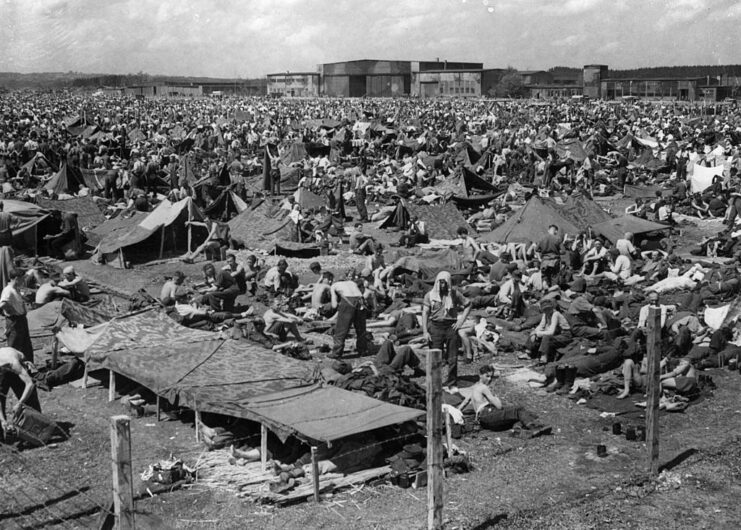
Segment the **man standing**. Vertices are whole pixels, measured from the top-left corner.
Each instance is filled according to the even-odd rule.
[[[0,200],[0,246],[12,246],[12,233],[13,217],[11,214],[4,211],[4,203]]]
[[[34,354],[26,315],[27,311],[23,300],[18,289],[23,278],[23,274],[16,270],[12,270],[9,275],[10,281],[3,289],[0,295],[0,309],[6,317],[6,332],[7,346],[18,350],[24,354],[26,360],[32,363],[34,362]]]
[[[472,303],[453,287],[450,273],[442,270],[437,276],[432,289],[424,296],[422,318],[421,322],[423,335],[433,349],[439,349],[443,351],[443,358],[448,370],[447,379],[443,382],[444,386],[454,386],[457,382],[457,357],[459,345],[459,337],[458,332],[468,316]]]
[[[540,257],[543,280],[549,287],[553,285],[556,277],[560,271],[561,259],[560,261],[561,247],[561,240],[559,236],[559,228],[555,225],[550,225],[546,236],[538,243],[537,248]]]
[[[333,347],[329,357],[337,359],[343,357],[344,343],[351,325],[353,325],[356,333],[357,348],[359,356],[367,355],[366,325],[367,315],[362,292],[356,283],[350,280],[333,283],[330,289],[331,307],[337,310],[337,320],[333,340]]]
[[[40,404],[33,379],[26,367],[27,361],[21,352],[11,347],[1,347],[0,352],[0,427],[5,433],[10,425],[6,415],[5,408],[8,392],[12,389],[18,399],[11,415],[15,415],[21,407],[25,405],[40,412]]]
[[[368,178],[361,172],[354,178],[354,189],[356,204],[359,216],[359,220],[362,222],[369,222],[366,205],[366,188],[368,184]]]

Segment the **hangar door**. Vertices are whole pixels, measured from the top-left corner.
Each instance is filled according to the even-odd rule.
[[[356,75],[352,75],[349,79],[349,97],[362,97],[366,95],[366,76]]]

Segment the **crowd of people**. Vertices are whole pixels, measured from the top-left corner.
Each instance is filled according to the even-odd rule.
[[[619,369],[621,376],[612,387],[621,399],[646,387],[646,325],[649,306],[661,308],[663,388],[679,395],[692,395],[701,369],[735,362],[740,351],[731,323],[703,320],[703,308],[734,300],[738,292],[739,239],[741,111],[734,105],[699,107],[678,102],[474,100],[207,98],[143,99],[65,93],[13,92],[0,98],[0,184],[5,197],[34,202],[39,197],[91,196],[110,218],[132,210],[149,211],[161,200],[191,197],[205,210],[227,188],[247,202],[274,196],[295,225],[296,241],[316,243],[322,254],[343,253],[365,260],[359,268],[328,271],[315,262],[308,283],[282,259],[269,268],[255,251],[242,262],[244,244],[223,230],[228,217],[213,219],[205,244],[187,260],[206,254],[203,276],[186,289],[186,276],[180,271],[163,285],[160,301],[182,325],[218,325],[225,322],[260,321],[263,334],[277,342],[302,342],[304,323],[329,322],[334,334],[329,358],[346,359],[346,338],[354,331],[356,356],[374,355],[375,370],[422,376],[419,349],[442,349],[446,390],[466,394],[459,384],[458,358],[475,363],[479,351],[491,356],[506,350],[502,334],[521,333],[522,341],[507,341],[510,348],[543,369],[542,386],[565,395],[579,378],[593,378]],[[641,195],[624,213],[658,222],[667,228],[660,237],[636,237],[631,232],[615,242],[592,232],[566,233],[557,224],[521,243],[485,242],[479,236],[502,224],[523,201],[536,195],[558,203],[572,197],[617,196],[648,187],[654,196]],[[464,181],[469,173],[485,183],[492,195],[482,202],[472,192],[459,204],[469,225],[457,227],[457,240],[440,243],[459,252],[461,268],[441,268],[431,277],[384,262],[388,247],[434,246],[436,237],[422,219],[401,219],[391,244],[365,231],[364,225],[393,215],[399,204],[443,202],[456,197],[449,184]],[[61,279],[44,281],[22,270],[10,270],[0,299],[10,348],[2,350],[0,400],[11,387],[27,406],[38,405],[24,367],[34,361],[18,282],[30,282],[37,305],[64,296],[83,303],[91,296],[83,279],[67,266]],[[493,373],[485,363],[478,383],[460,402],[490,428],[507,428],[519,421],[526,429],[541,427],[526,410],[505,406],[489,389]],[[675,252],[678,217],[692,217],[698,222],[719,217],[725,224],[717,234],[699,241],[692,253],[705,258],[728,257],[727,263],[689,262]],[[50,253],[61,259],[77,228],[71,216],[64,216],[61,233],[49,233]],[[63,165],[89,177],[74,189],[52,190],[46,185]],[[313,191],[325,205],[304,210],[286,188]],[[0,212],[0,237],[12,247],[13,215]],[[706,168],[716,173],[705,183]]]

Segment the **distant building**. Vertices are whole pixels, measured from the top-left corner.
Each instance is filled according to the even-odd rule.
[[[123,89],[123,94],[128,96],[147,97],[195,97],[203,95],[203,91],[201,85],[180,85],[166,83],[168,84],[149,84],[128,86]]]
[[[483,63],[468,63],[441,61],[400,61],[378,60],[357,60],[324,64],[320,65],[322,94],[337,97],[382,97],[430,95],[440,93],[440,83],[444,81],[446,90],[448,86],[452,91],[466,89],[466,94],[470,94],[471,75],[456,79],[443,72],[451,71],[482,70]],[[421,75],[429,72],[436,72],[435,74]]]
[[[198,84],[202,87],[204,95],[210,95],[215,92],[225,95],[259,96],[267,94],[267,78],[257,78],[255,79],[241,79],[210,82],[201,82]]]
[[[316,72],[300,72],[292,73],[287,73],[267,74],[267,94],[291,97],[315,97],[320,95],[320,74]]]

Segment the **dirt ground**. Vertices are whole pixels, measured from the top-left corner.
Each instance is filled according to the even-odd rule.
[[[445,482],[444,520],[446,529],[524,528],[737,528],[741,515],[738,499],[741,492],[741,409],[737,400],[741,387],[740,373],[719,369],[709,371],[717,387],[712,396],[691,405],[685,412],[660,416],[660,461],[667,469],[658,481],[646,480],[646,445],[611,433],[614,420],[563,396],[557,396],[500,378],[492,386],[505,403],[523,405],[554,427],[553,434],[529,440],[511,438],[508,433],[477,432],[455,442],[470,456],[474,469],[469,474],[449,475]],[[83,390],[67,385],[41,395],[43,409],[58,421],[70,424],[71,438],[56,445],[16,453],[0,450],[0,528],[94,528],[101,507],[108,507],[111,497],[110,416],[129,412],[118,400],[108,404],[105,384]],[[281,508],[254,504],[229,493],[196,484],[177,490],[152,495],[144,492],[137,501],[137,511],[160,518],[151,528],[240,529],[244,528],[413,529],[426,527],[426,490],[402,489],[389,485],[367,486],[325,496],[320,504],[309,502]],[[134,476],[138,476],[150,464],[174,454],[192,466],[204,448],[195,441],[192,419],[157,422],[149,405],[147,416],[131,419]],[[195,277],[199,275],[200,265],[165,264],[122,272],[79,261],[78,270],[98,282],[131,292],[142,286],[157,295],[164,274],[178,268]],[[345,256],[323,258],[329,269],[357,266],[357,258]],[[461,365],[462,375],[473,381],[479,364]],[[494,361],[504,364],[517,364],[513,354],[503,354]],[[608,457],[599,459],[595,454],[597,444],[607,445]],[[291,266],[304,273],[308,264],[289,259]]]

